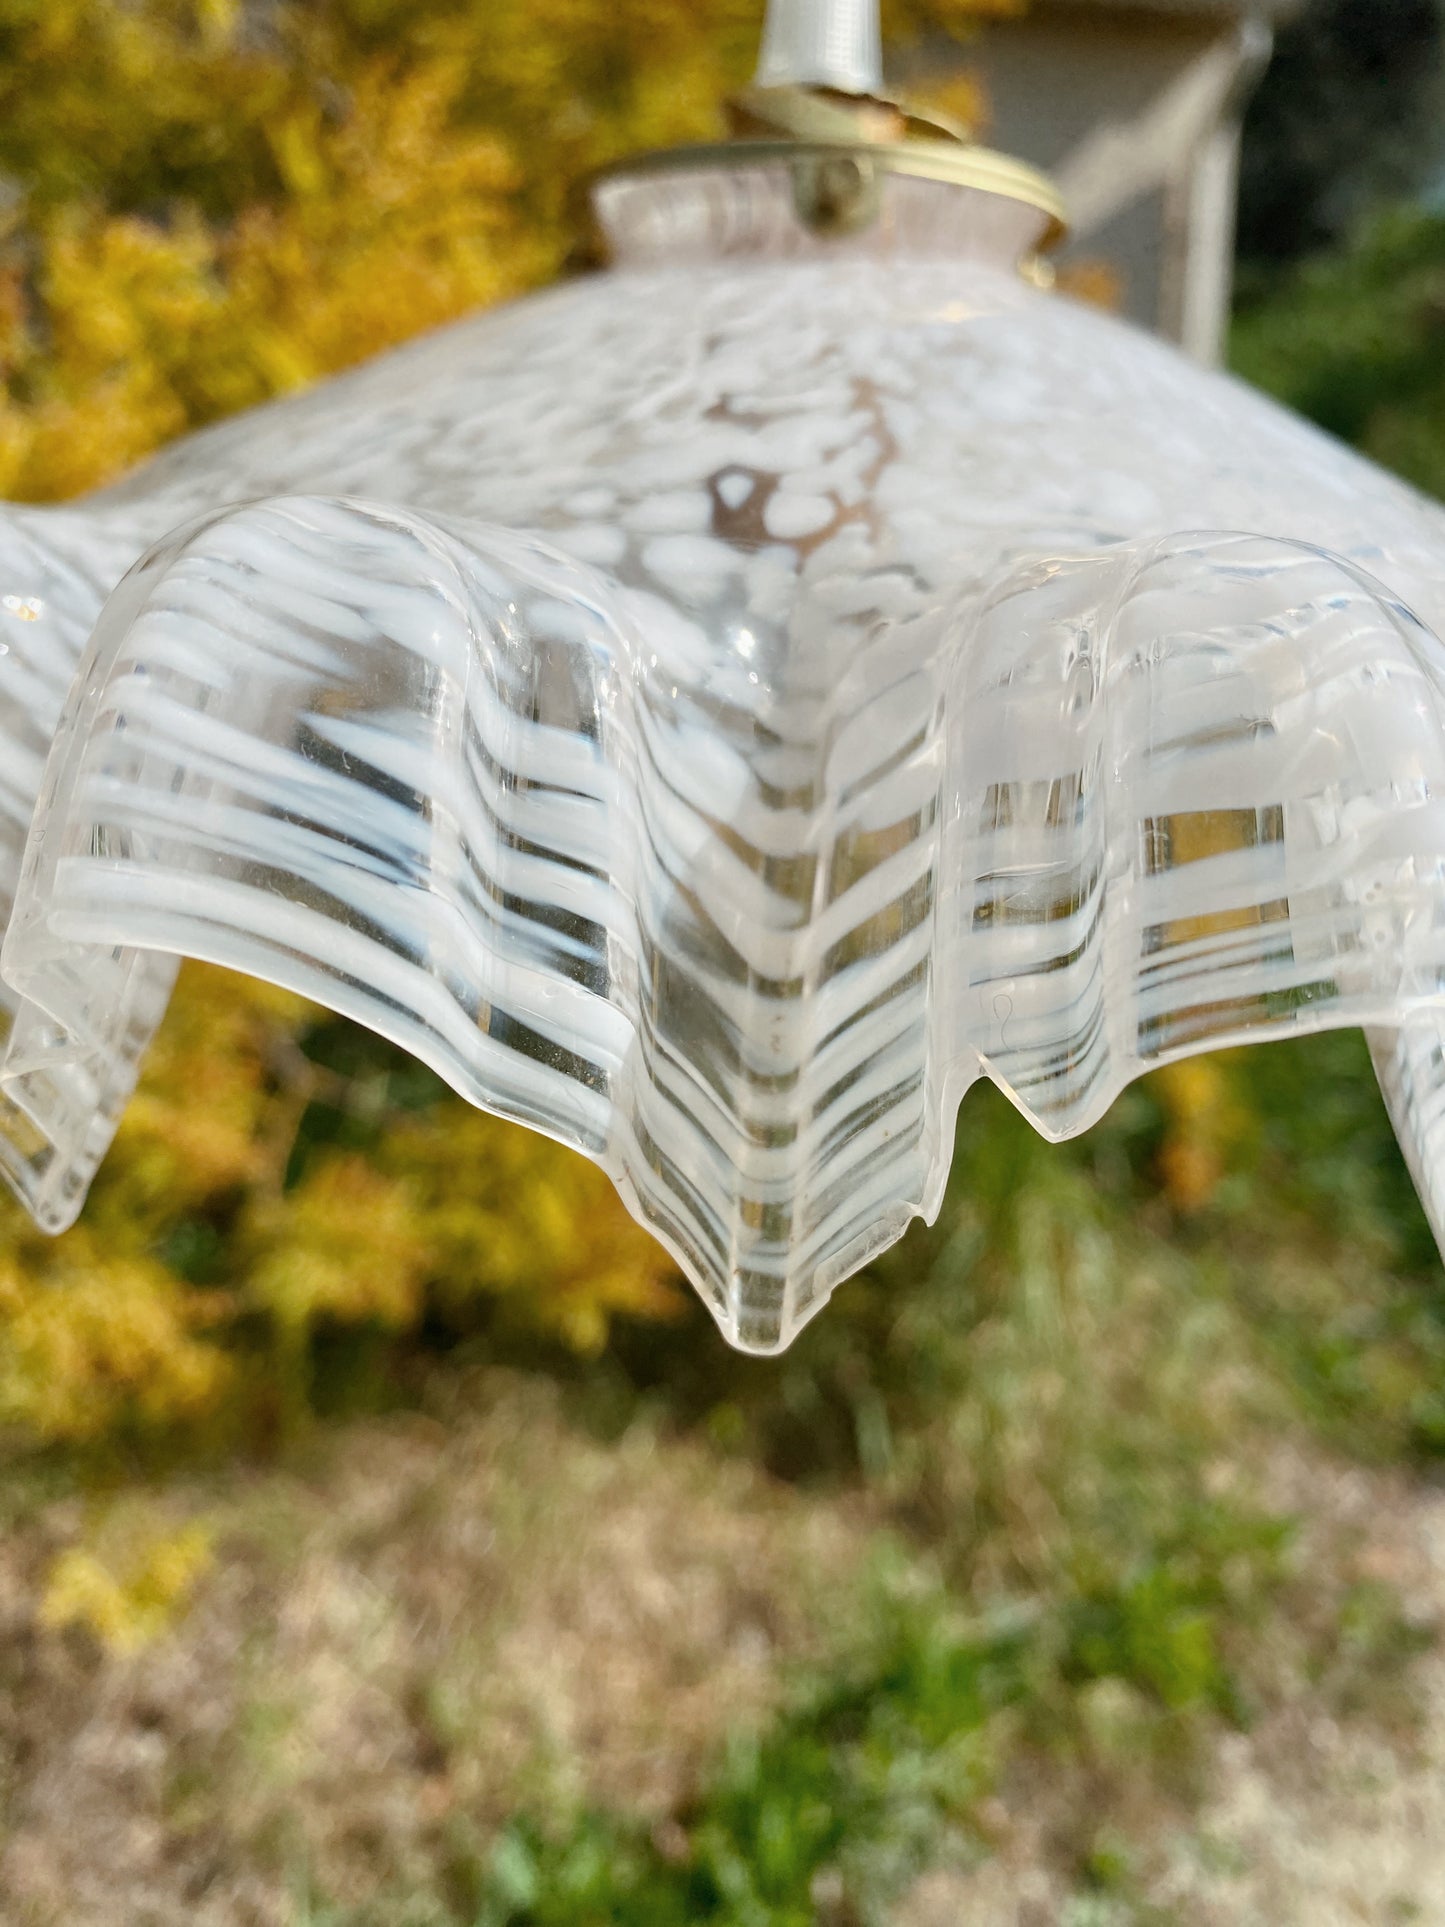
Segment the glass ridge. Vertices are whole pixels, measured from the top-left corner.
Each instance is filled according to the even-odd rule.
[[[797,226],[786,168],[619,183],[606,203],[617,267],[440,332],[334,382],[187,439],[115,488],[66,509],[0,512],[0,973],[0,1169],[46,1227],[69,1223],[115,1127],[182,956],[200,956],[289,986],[394,1037],[473,1101],[583,1149],[676,1255],[734,1344],[775,1351],[855,1269],[940,1204],[959,1099],[986,1075],[1050,1138],[1085,1130],[1134,1076],[1178,1055],[1325,1027],[1366,1026],[1393,1118],[1437,1232],[1445,1225],[1445,822],[1445,513],[1258,395],[1115,320],[1029,286],[1014,270],[1045,217],[1021,204],[927,181],[889,180],[876,229],[825,243]]]

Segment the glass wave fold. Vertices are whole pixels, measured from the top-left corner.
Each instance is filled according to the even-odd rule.
[[[118,486],[62,509],[0,511],[0,1170],[47,1229],[71,1222],[126,1103],[182,956],[201,957],[284,984],[395,1039],[476,1104],[544,1131],[596,1159],[689,1275],[734,1344],[777,1350],[851,1273],[941,1203],[959,1100],[986,1075],[1051,1139],[1084,1131],[1133,1077],[1179,1055],[1328,1027],[1365,1026],[1394,1124],[1438,1234],[1445,1205],[1445,513],[1242,386],[1019,275],[1042,217],[996,194],[900,178],[868,233],[822,242],[798,225],[785,168],[613,182],[600,191],[614,268],[450,328],[335,381],[183,441]]]

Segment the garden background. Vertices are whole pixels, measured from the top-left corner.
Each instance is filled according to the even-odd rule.
[[[1445,1920],[1445,1279],[1353,1034],[1178,1064],[1128,1093],[1089,1137],[1051,1149],[988,1087],[968,1096],[945,1213],[853,1282],[781,1361],[736,1358],[591,1166],[470,1109],[389,1046],[267,987],[191,968],[80,1226],[50,1242],[0,1204],[0,1922],[7,1927],[292,1927],[810,1927],[1120,1927]],[[183,430],[279,393],[562,271],[575,244],[576,182],[631,149],[707,135],[754,52],[759,6],[741,0],[0,0],[0,497],[50,501],[101,483]],[[1445,493],[1445,219],[1428,202],[1439,10],[1327,0],[1291,32],[1249,130],[1237,366],[1427,489]],[[909,0],[890,9],[890,32],[960,39],[942,104],[986,114],[966,67],[978,0]]]

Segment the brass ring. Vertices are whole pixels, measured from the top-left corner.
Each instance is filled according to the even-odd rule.
[[[864,171],[874,171],[966,187],[1025,204],[1045,215],[1049,225],[1037,245],[1040,250],[1054,248],[1067,234],[1066,212],[1056,189],[1044,174],[1010,157],[979,146],[942,140],[874,141],[745,138],[727,142],[692,145],[645,153],[603,168],[592,177],[594,184],[653,174],[697,171],[713,168],[808,166],[815,174],[833,164],[852,164]]]

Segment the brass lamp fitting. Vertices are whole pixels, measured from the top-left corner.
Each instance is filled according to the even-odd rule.
[[[946,182],[1024,202],[1048,216],[1040,249],[1053,248],[1066,232],[1062,202],[1048,178],[1027,165],[974,143],[961,125],[878,94],[851,94],[815,84],[749,88],[728,105],[731,139],[645,153],[601,171],[599,181],[663,172],[787,165],[792,173],[795,206],[800,221],[814,234],[843,236],[865,230],[879,215],[883,180],[891,174]]]

